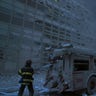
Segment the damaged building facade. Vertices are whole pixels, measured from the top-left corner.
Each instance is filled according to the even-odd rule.
[[[0,0],[0,71],[3,72],[16,72],[20,67],[24,65],[25,61],[26,60],[30,58],[33,60],[34,66],[36,69],[39,65],[47,63],[46,53],[44,52],[44,48],[49,46],[53,46],[54,47],[61,43],[70,43],[77,46],[91,48],[96,48],[95,44],[95,40],[93,36],[94,32],[91,27],[92,26],[92,22],[91,15],[90,11],[88,10],[81,4],[75,0]]]

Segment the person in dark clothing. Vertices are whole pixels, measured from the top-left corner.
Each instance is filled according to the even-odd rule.
[[[32,80],[34,80],[33,77],[34,71],[32,67],[31,68],[32,61],[31,60],[27,60],[25,66],[26,67],[21,68],[18,72],[18,73],[21,77],[20,81],[18,82],[22,84],[21,85],[19,91],[18,96],[22,96],[25,88],[27,85],[29,92],[29,96],[33,96],[34,92]]]

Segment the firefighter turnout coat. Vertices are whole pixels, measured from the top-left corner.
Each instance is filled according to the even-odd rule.
[[[25,68],[21,68],[18,72],[18,73],[21,77],[20,81],[19,82],[19,83],[27,85],[33,82],[31,81],[35,79],[33,77],[34,71],[32,67],[23,67]]]

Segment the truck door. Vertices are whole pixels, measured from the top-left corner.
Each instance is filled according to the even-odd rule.
[[[85,86],[86,76],[88,72],[89,68],[89,60],[84,59],[86,60],[82,59],[74,59],[73,62],[73,86],[74,90],[76,90],[83,89]]]

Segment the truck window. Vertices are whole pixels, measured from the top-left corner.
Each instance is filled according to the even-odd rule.
[[[65,59],[63,57],[63,71],[65,68]]]
[[[4,53],[2,49],[0,49],[0,61],[4,59]]]
[[[74,60],[74,71],[85,71],[89,70],[89,61],[87,60]]]
[[[95,66],[96,68],[96,58],[94,61]]]

